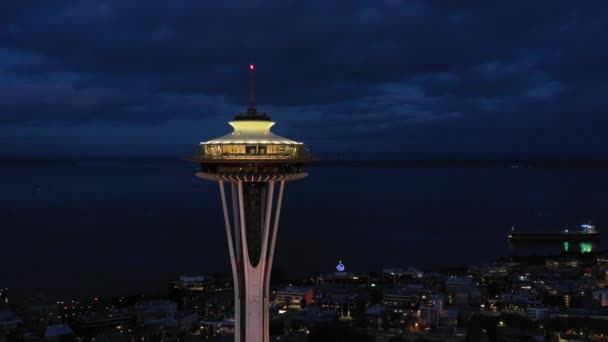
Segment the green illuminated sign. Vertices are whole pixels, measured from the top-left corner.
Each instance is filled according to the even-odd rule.
[[[581,253],[588,253],[592,252],[592,247],[591,243],[583,242],[582,243],[581,241],[580,246]]]

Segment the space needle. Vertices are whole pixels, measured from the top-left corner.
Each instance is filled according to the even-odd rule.
[[[234,283],[235,299],[235,342],[269,342],[269,286],[282,202],[286,182],[298,180],[307,176],[302,167],[311,160],[307,148],[304,144],[274,134],[271,129],[275,124],[268,115],[257,111],[255,103],[255,66],[250,64],[250,91],[249,106],[246,112],[237,115],[228,123],[234,130],[230,133],[218,138],[200,143],[194,156],[188,159],[201,164],[196,176],[203,179],[218,182],[223,212]]]

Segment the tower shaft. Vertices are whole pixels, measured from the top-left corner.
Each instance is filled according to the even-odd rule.
[[[232,269],[235,295],[235,342],[269,342],[269,293],[270,278],[285,183],[285,180],[264,182],[248,182],[240,181],[230,182],[231,187],[230,202],[227,195],[224,181],[219,181],[219,185]],[[275,183],[279,183],[277,192]]]

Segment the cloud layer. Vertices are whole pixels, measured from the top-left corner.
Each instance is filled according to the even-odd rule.
[[[51,2],[14,2],[0,5],[0,126],[8,144],[0,151],[11,153],[10,140],[27,145],[34,131],[55,138],[60,130],[110,124],[133,127],[135,133],[143,127],[167,137],[175,150],[196,134],[190,129],[186,135],[176,131],[176,120],[200,125],[200,140],[224,133],[223,122],[244,107],[247,99],[247,64],[257,63],[258,104],[280,122],[281,133],[311,142],[316,149],[330,153],[352,154],[358,151],[426,155],[602,155],[608,146],[605,136],[608,82],[607,7],[604,2],[549,1],[489,3],[481,0],[455,4],[437,1],[295,2],[228,1],[217,3],[182,1],[165,2],[157,1],[61,1]],[[137,136],[123,129],[124,135],[117,138],[128,152],[130,146],[140,146]],[[87,141],[86,147],[96,149],[95,141]],[[58,141],[59,149],[72,141]]]

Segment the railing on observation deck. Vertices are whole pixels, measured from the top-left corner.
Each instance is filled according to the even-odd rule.
[[[289,146],[286,151],[277,153],[226,153],[222,151],[209,151],[208,146],[206,145],[200,145],[195,147],[193,158],[197,159],[216,160],[220,160],[224,159],[229,160],[288,160],[292,159],[299,160],[307,160],[311,158],[309,150],[303,145]],[[248,146],[265,147],[268,145],[249,145]]]

